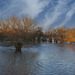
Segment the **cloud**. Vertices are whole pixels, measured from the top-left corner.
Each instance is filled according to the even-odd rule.
[[[58,0],[58,4],[55,6],[54,7],[54,11],[51,13],[47,13],[45,16],[45,18],[42,22],[43,26],[45,29],[50,26],[55,22],[57,21],[57,20],[61,15],[66,13],[69,9],[67,5],[71,0]]]
[[[6,8],[3,9],[3,11],[0,11],[1,12],[0,17],[1,15],[5,17],[7,16],[16,15],[21,16],[23,14],[27,15],[33,18],[37,17],[39,13],[41,13],[48,4],[50,0],[13,0],[9,3],[11,4],[8,4],[8,7],[6,4]]]
[[[63,22],[62,22],[60,26],[62,26],[66,25],[69,20],[70,20],[73,15],[74,13],[75,15],[75,4],[74,2],[71,6],[70,10],[66,13],[66,17]]]
[[[49,2],[46,0],[28,0],[24,2],[27,4],[27,8],[25,10],[24,9],[22,13],[26,12],[26,14],[27,14],[33,17],[33,18],[37,17],[39,13],[41,13],[48,4]]]
[[[9,16],[15,15],[20,17],[22,15],[26,15],[33,18],[34,19],[35,19],[39,22],[37,23],[42,25],[41,26],[45,29],[49,28],[50,27],[54,27],[58,26],[56,27],[65,25],[73,18],[70,18],[74,15],[72,14],[75,14],[75,1],[73,0],[3,0],[1,1],[0,2],[0,17],[4,17],[5,18]],[[75,22],[73,22],[73,26],[74,24]],[[64,15],[64,19],[63,17]]]

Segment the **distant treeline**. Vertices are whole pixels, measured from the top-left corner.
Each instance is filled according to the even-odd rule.
[[[20,18],[14,16],[14,17],[7,18],[6,20],[0,22],[0,41],[11,41],[14,45],[15,43],[15,48],[16,46],[16,44],[21,44],[19,43],[23,44],[25,41],[27,43],[34,42],[47,41],[48,38],[48,41],[52,42],[53,39],[55,43],[59,43],[57,42],[60,41],[60,43],[65,43],[63,42],[67,43],[66,42],[70,43],[71,42],[75,42],[75,28],[69,29],[67,29],[63,27],[52,29],[47,29],[49,30],[45,32],[41,31],[44,29],[40,27],[38,27],[36,26],[36,22],[33,22],[35,21],[31,19],[33,18],[28,18],[26,15],[24,18],[24,16]]]
[[[53,38],[55,43],[59,43],[57,42],[60,41],[60,43],[65,43],[69,42],[67,43],[75,42],[75,28],[70,28],[72,29],[61,27],[60,28],[50,29],[49,30],[45,32],[45,35],[49,38],[50,42],[52,42],[51,39]]]

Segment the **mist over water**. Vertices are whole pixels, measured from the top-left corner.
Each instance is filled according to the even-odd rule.
[[[22,48],[22,52],[21,53],[19,52],[20,53],[15,53],[15,48],[11,46],[12,47],[7,46],[9,47],[4,46],[6,47],[0,45],[0,75],[74,75],[75,73],[75,44],[55,44],[43,43],[38,45],[25,47]]]

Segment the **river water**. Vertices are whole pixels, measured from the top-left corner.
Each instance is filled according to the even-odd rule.
[[[33,46],[29,46],[25,47],[22,48],[22,52],[21,53],[19,52],[20,53],[15,53],[15,48],[11,46],[10,47],[8,46],[9,47],[4,46],[0,46],[0,75],[75,75],[75,44],[55,44],[44,43],[37,45]]]

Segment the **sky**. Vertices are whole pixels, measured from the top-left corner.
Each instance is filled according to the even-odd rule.
[[[75,27],[75,0],[0,0],[0,18],[4,18],[12,16],[16,16],[15,15],[19,17],[21,17],[23,15],[30,17],[31,17],[37,22],[38,26],[40,26],[44,28],[45,29],[57,27],[62,27],[62,26],[71,28]]]

